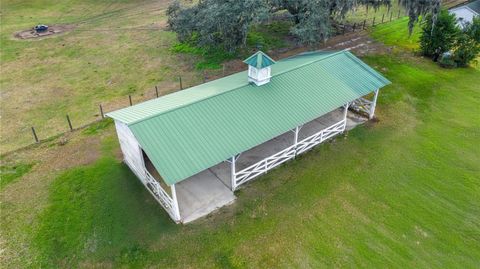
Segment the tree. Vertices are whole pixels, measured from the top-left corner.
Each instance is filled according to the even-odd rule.
[[[247,31],[250,25],[254,23],[259,23],[268,17],[268,7],[265,1],[249,0],[236,1],[232,0],[200,0],[198,4],[187,7],[183,7],[176,1],[167,8],[168,23],[172,30],[176,32],[181,42],[193,42],[195,45],[212,49],[220,47],[227,51],[231,52],[241,46],[246,44]]]
[[[409,34],[411,34],[413,30],[414,26],[418,21],[420,16],[430,15],[431,17],[430,23],[433,28],[441,9],[441,0],[399,0],[399,4],[403,6],[407,12],[409,19],[408,27],[409,31]]]
[[[430,57],[435,61],[444,53],[453,48],[460,29],[456,25],[455,15],[451,14],[446,10],[442,10],[437,17],[436,22],[434,22],[434,16],[430,14],[426,16],[425,20],[422,24],[422,32],[420,38],[420,49],[423,55]]]
[[[245,46],[247,33],[250,26],[263,21],[276,11],[285,10],[292,15],[294,25],[289,31],[297,37],[300,43],[312,45],[325,40],[330,37],[333,22],[344,18],[347,13],[361,5],[377,8],[382,5],[390,5],[392,0],[244,0],[240,1],[232,0],[199,0],[197,4],[182,8],[178,2],[171,4],[167,11],[169,25],[173,31],[177,32],[179,40],[183,42],[187,41],[192,42],[197,46],[214,48],[221,47],[229,51],[233,51],[241,46]],[[430,13],[433,19],[431,24],[435,23],[436,14],[439,10],[440,0],[398,0],[408,10],[410,19],[409,27],[411,31],[419,16]]]
[[[297,37],[301,43],[311,45],[324,41],[331,36],[332,25],[334,21],[344,19],[344,18],[348,11],[354,10],[361,5],[370,6],[376,8],[382,5],[390,5],[392,0],[275,0],[270,4],[273,5],[273,10],[278,10],[285,9],[292,15],[295,25],[291,28],[291,33]]]
[[[274,0],[272,3],[289,11],[294,18],[296,24],[291,31],[294,34],[300,39],[301,43],[307,44],[316,43],[324,40],[329,37],[332,21],[343,19],[348,12],[353,10],[362,5],[367,7],[372,7],[376,9],[382,6],[391,6],[391,0]],[[434,25],[440,9],[441,0],[399,0],[399,4],[403,6],[407,11],[409,18],[408,28],[411,35],[414,26],[418,21],[419,17],[429,14],[432,16],[431,24]]]
[[[287,1],[284,2],[299,2],[301,5],[301,9],[294,5],[287,5],[287,10],[294,16],[295,25],[289,31],[299,39],[300,43],[312,45],[320,41],[324,41],[331,36],[331,19],[329,11],[329,7],[325,1]]]
[[[480,17],[474,17],[473,22],[465,25],[461,32],[458,35],[458,37],[455,43],[455,48],[453,58],[456,64],[461,67],[466,66],[471,62],[475,60],[480,54]]]

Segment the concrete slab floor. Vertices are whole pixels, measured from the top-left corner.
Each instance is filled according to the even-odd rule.
[[[231,167],[229,162],[222,162],[187,179],[181,182],[176,185],[177,194],[182,222],[187,223],[204,216],[221,207],[234,202],[235,196],[231,190]],[[294,133],[289,131],[262,144],[242,153],[236,163],[237,171],[241,170],[292,145],[294,141]],[[299,140],[304,139],[339,121],[343,118],[343,108],[339,108],[302,126],[299,135]],[[347,114],[347,131],[368,120],[366,118],[349,111]]]
[[[181,182],[176,185],[177,198],[179,206],[180,214],[183,223],[187,223],[204,216],[219,208],[231,203],[235,200],[235,196],[231,190],[220,180],[213,174],[208,169],[194,176]]]

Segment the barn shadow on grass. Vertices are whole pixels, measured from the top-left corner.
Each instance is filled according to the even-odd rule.
[[[91,166],[84,166],[70,170],[56,178],[50,189],[49,204],[38,218],[38,228],[33,236],[34,240],[34,245],[39,252],[40,264],[44,267],[54,267],[60,265],[68,267],[75,266],[81,261],[90,260],[95,263],[104,260],[115,260],[120,263],[124,262],[141,265],[142,256],[148,255],[150,260],[155,259],[144,246],[177,231],[181,228],[174,224],[165,212],[149,194],[131,172],[126,165],[110,157],[104,157]]]

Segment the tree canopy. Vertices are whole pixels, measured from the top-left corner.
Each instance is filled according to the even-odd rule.
[[[467,23],[460,27],[457,23],[456,16],[443,9],[439,13],[433,25],[433,16],[428,14],[422,24],[422,32],[420,38],[420,49],[423,55],[430,57],[435,61],[439,60],[441,66],[448,67],[462,67],[466,66],[477,58],[480,53],[480,18],[476,17],[471,23]]]
[[[408,28],[410,33],[411,33],[416,22],[418,22],[419,17],[421,16],[430,14],[432,17],[431,23],[433,28],[434,27],[437,17],[440,12],[441,8],[441,0],[398,0],[400,5],[404,7],[409,17],[409,21]]]
[[[248,28],[251,24],[260,22],[264,20],[268,17],[268,7],[265,1],[250,0],[238,1],[208,0],[201,0],[195,5],[188,7],[182,7],[177,1],[170,5],[167,11],[168,19],[168,23],[173,31],[177,33],[180,41],[190,41],[201,47],[222,47],[229,52],[246,43],[246,39]]]
[[[285,11],[292,17],[293,24],[290,31],[297,38],[300,43],[311,45],[316,44],[329,38],[332,33],[332,26],[335,21],[343,19],[349,11],[353,11],[361,5],[376,8],[383,5],[390,6],[392,0],[246,0],[242,1],[228,0],[200,0],[195,4],[182,7],[178,1],[172,2],[167,11],[168,23],[172,30],[176,32],[181,42],[189,41],[197,46],[211,48],[222,48],[228,51],[233,51],[238,48],[246,45],[246,39],[249,28],[254,24],[262,23],[276,12]],[[410,32],[420,15],[431,14],[434,22],[440,9],[440,0],[397,0],[407,11],[410,19],[409,26]]]
[[[453,52],[454,60],[457,66],[462,67],[466,66],[470,63],[474,61],[480,54],[480,17],[474,17],[472,23],[467,23],[459,33],[455,43]]]
[[[427,15],[422,25],[422,32],[420,38],[420,49],[423,55],[431,57],[436,61],[442,54],[452,49],[454,45],[455,41],[460,30],[456,24],[456,19],[454,14],[450,14],[447,10],[442,10],[437,17],[435,25],[433,26],[433,15]]]

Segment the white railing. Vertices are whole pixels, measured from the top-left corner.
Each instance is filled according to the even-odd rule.
[[[297,144],[297,151],[296,153],[297,155],[305,152],[317,145],[334,136],[344,131],[346,126],[346,120],[342,120],[326,128],[319,132],[304,139]]]
[[[146,182],[147,186],[153,193],[155,197],[164,208],[168,211],[168,210],[173,208],[173,200],[168,194],[161,186],[155,178],[147,171],[145,171],[146,175]]]
[[[346,120],[344,119],[318,132],[285,149],[252,165],[238,172],[235,172],[233,176],[234,178],[235,188],[240,185],[254,178],[283,163],[308,150],[330,138],[344,131],[346,127]]]
[[[173,220],[178,221],[180,220],[180,216],[178,214],[178,209],[175,207],[177,206],[173,198],[165,191],[154,177],[146,170],[145,171],[146,178],[145,185],[155,198],[167,212],[171,216]]]
[[[266,172],[271,169],[292,158],[295,157],[295,144],[285,149],[250,166],[240,171],[235,173],[235,187],[236,187],[261,174]]]
[[[137,176],[146,187],[146,188],[152,195],[174,220],[178,220],[180,216],[176,216],[175,202],[171,196],[164,190],[156,179],[145,169],[144,169],[142,174],[136,167],[125,160],[125,162],[130,168]]]
[[[358,112],[362,112],[367,114],[368,116],[370,113],[371,107],[373,102],[364,98],[359,98],[350,103],[350,107],[354,110]]]

